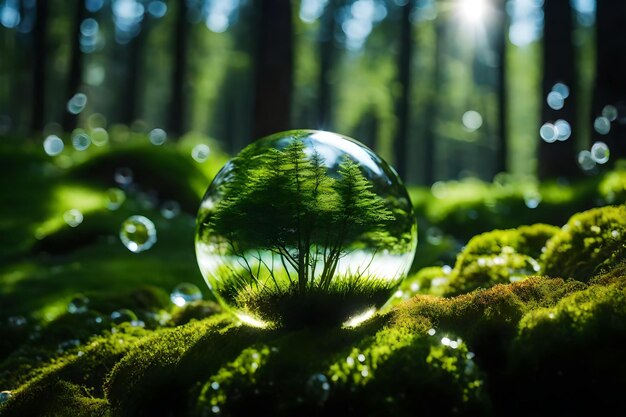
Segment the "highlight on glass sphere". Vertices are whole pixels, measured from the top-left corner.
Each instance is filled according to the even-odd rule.
[[[223,167],[207,190],[198,213],[195,247],[200,270],[209,288],[224,308],[233,312],[245,323],[261,327],[288,327],[350,325],[370,316],[387,301],[407,274],[412,262],[417,242],[417,228],[412,206],[405,187],[393,169],[370,149],[350,138],[325,131],[297,130],[274,134],[250,144]]]

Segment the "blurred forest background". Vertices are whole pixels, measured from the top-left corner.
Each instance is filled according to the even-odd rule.
[[[490,181],[501,171],[520,178],[571,178],[595,172],[626,153],[623,138],[626,127],[626,37],[619,35],[626,20],[626,1],[565,0],[261,0],[0,0],[0,138],[45,142],[52,134],[79,149],[90,142],[96,145],[130,130],[146,133],[155,144],[189,135],[204,135],[232,155],[255,138],[289,128],[325,129],[351,136],[373,148],[394,165],[407,183],[430,185],[436,181],[475,177]],[[55,153],[55,142],[48,140],[45,152]]]

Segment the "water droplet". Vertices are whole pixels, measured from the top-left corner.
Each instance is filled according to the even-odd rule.
[[[8,401],[12,396],[12,392],[8,390],[6,390],[0,392],[0,404],[2,404]]]
[[[131,323],[138,321],[138,317],[133,311],[129,309],[124,308],[115,311],[111,313],[110,317],[114,324],[119,324],[127,322]]]
[[[50,156],[54,156],[59,154],[63,151],[64,143],[62,139],[55,135],[50,135],[45,138],[43,145],[44,151]]]
[[[369,375],[369,371],[367,366],[365,366],[361,371],[361,375],[364,379],[365,378]]]
[[[68,102],[66,107],[68,112],[72,114],[77,114],[81,113],[84,109],[87,103],[87,96],[82,93],[76,93]]]
[[[354,358],[350,356],[348,358],[347,356],[346,362],[349,367],[352,367],[355,363]]]
[[[464,113],[462,117],[462,122],[464,126],[467,130],[472,132],[480,128],[483,123],[483,119],[480,113],[473,110],[471,110]]]
[[[559,93],[563,99],[565,99],[569,97],[570,92],[569,87],[565,84],[561,82],[559,82],[554,84],[551,90],[554,92]]]
[[[91,140],[89,136],[85,133],[80,133],[74,134],[72,137],[72,144],[74,148],[78,151],[83,151],[87,149],[90,145],[91,144]]]
[[[419,283],[415,282],[413,282],[412,284],[411,282],[410,288],[412,292],[416,292],[419,291],[420,287]]]
[[[95,146],[101,147],[107,144],[109,139],[109,137],[108,133],[105,129],[100,127],[95,127],[91,132],[91,140]]]
[[[593,144],[591,148],[591,156],[596,163],[601,164],[608,162],[610,156],[610,152],[607,144],[603,142],[599,141]]]
[[[606,105],[602,110],[601,115],[606,118],[611,122],[616,120],[618,116],[618,111],[616,107],[612,105]]]
[[[202,299],[202,294],[200,290],[196,285],[189,283],[181,283],[174,288],[170,295],[170,300],[177,306],[181,307],[190,302],[197,301]]]
[[[449,346],[451,341],[448,337],[444,337],[441,339],[441,343],[446,346]]]
[[[590,151],[584,150],[578,153],[578,162],[581,168],[585,171],[589,171],[593,169],[596,165],[596,161],[593,158]]]
[[[172,200],[168,200],[163,203],[161,207],[161,214],[164,218],[168,219],[172,219],[180,214],[180,206],[178,202]]]
[[[619,238],[620,234],[617,230],[613,230],[611,233],[611,236],[616,239]]]
[[[610,131],[611,127],[609,119],[605,117],[597,117],[594,122],[594,129],[595,129],[597,133],[604,135],[608,134]]]
[[[544,141],[548,143],[552,143],[556,141],[558,136],[558,132],[555,126],[551,123],[546,123],[541,126],[540,131],[540,136]]]
[[[220,412],[220,407],[216,405],[213,405],[211,408],[212,413],[217,414],[221,413]]]
[[[88,305],[90,301],[86,296],[82,295],[78,295],[72,299],[68,305],[67,309],[70,314],[78,314],[85,313],[88,309]]]
[[[131,252],[138,253],[149,249],[157,242],[157,235],[154,223],[146,217],[138,215],[133,215],[123,222],[119,235],[122,242]]]
[[[213,390],[217,390],[221,387],[220,386],[219,382],[214,381],[214,382],[210,383],[212,384],[210,385]]]
[[[357,357],[358,361],[362,363],[365,362],[366,358],[364,354],[359,354]]]
[[[442,272],[447,275],[451,273],[452,269],[453,268],[449,265],[446,265],[442,266]]]
[[[110,210],[116,210],[123,204],[126,199],[126,195],[124,191],[120,189],[116,188],[111,188],[107,190],[107,208]]]
[[[126,167],[120,167],[115,170],[114,177],[115,182],[122,186],[126,186],[133,182],[134,175],[131,169]]]
[[[159,128],[154,128],[156,129],[151,130],[149,134],[149,139],[152,144],[156,146],[159,146],[164,144],[167,139],[167,134],[164,130]]]
[[[78,226],[82,223],[84,218],[82,213],[79,210],[75,209],[70,209],[63,214],[63,218],[67,225],[68,224],[70,227],[74,227],[73,228]]]
[[[192,157],[196,162],[201,163],[205,162],[208,158],[210,153],[210,147],[205,144],[198,144],[193,148],[191,153]]]
[[[557,131],[557,140],[562,141],[564,141],[570,138],[571,134],[571,128],[570,124],[566,121],[562,119],[560,119],[556,121],[554,125]]]
[[[547,96],[546,100],[549,107],[555,110],[559,110],[563,108],[564,106],[564,98],[560,93],[555,91],[551,91]]]
[[[430,336],[434,336],[436,334],[436,330],[433,328],[432,328],[428,330],[427,333]]]
[[[450,347],[453,349],[457,349],[459,345],[459,342],[454,340],[451,340],[449,344],[449,348]]]

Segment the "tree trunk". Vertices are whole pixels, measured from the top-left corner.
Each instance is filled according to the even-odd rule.
[[[260,0],[258,4],[260,9],[257,33],[257,51],[255,77],[255,92],[253,116],[253,138],[257,139],[269,134],[289,129],[290,121],[291,98],[293,82],[293,71],[292,10],[290,0]]]
[[[435,147],[436,127],[436,123],[439,111],[439,95],[440,91],[443,67],[443,48],[445,33],[445,26],[447,22],[438,19],[434,24],[436,33],[434,51],[434,62],[432,82],[432,88],[425,114],[426,131],[423,138],[423,157],[422,184],[428,186],[434,184],[435,174],[435,165],[436,151]]]
[[[507,59],[507,47],[508,15],[505,8],[506,2],[501,0],[497,12],[497,22],[494,26],[494,30],[496,38],[496,51],[499,60],[498,71],[498,143],[496,151],[496,162],[495,167],[496,173],[507,171],[508,159],[507,111],[507,88],[506,81],[507,67],[506,63]]]
[[[618,158],[626,158],[626,60],[626,39],[622,34],[626,17],[626,1],[609,1],[603,0],[597,2],[596,39],[596,77],[592,109],[592,121],[602,113],[602,109],[607,105],[612,105],[616,107],[619,113],[616,121],[611,123],[611,131],[605,136],[593,133],[594,139],[606,142],[609,147],[611,157],[610,164]]]
[[[139,85],[141,66],[146,38],[147,25],[146,24],[146,17],[145,13],[142,22],[143,26],[135,38],[131,40],[127,46],[127,67],[125,89],[122,93],[121,97],[123,97],[122,104],[123,110],[119,121],[129,127],[137,119],[140,102],[139,97],[142,94]]]
[[[83,0],[76,2],[75,14],[72,31],[71,48],[70,60],[68,73],[66,99],[66,103],[77,93],[82,83],[83,65],[83,56],[80,47],[81,25],[86,15],[86,11]],[[64,113],[62,126],[66,132],[70,132],[76,128],[78,119],[78,115],[65,111]]]
[[[406,180],[407,168],[407,148],[410,114],[409,115],[410,108],[409,104],[411,89],[411,71],[413,40],[413,35],[411,17],[411,13],[414,7],[415,0],[408,0],[402,8],[402,17],[400,35],[400,49],[398,57],[398,78],[399,88],[398,95],[396,99],[396,116],[397,122],[396,133],[394,141],[394,159],[396,171],[403,180]]]
[[[35,23],[33,31],[33,39],[34,43],[33,48],[33,70],[32,111],[31,128],[33,132],[39,133],[43,131],[45,120],[45,110],[47,55],[47,47],[46,45],[47,31],[48,0],[38,0],[36,3],[36,12]]]
[[[327,5],[321,20],[318,42],[320,57],[320,65],[318,79],[318,97],[317,120],[317,129],[330,130],[332,126],[331,84],[329,78],[332,66],[335,48],[334,47],[334,38],[337,25],[336,14],[338,3],[337,1],[330,1]]]
[[[551,0],[544,3],[543,73],[542,92],[542,124],[548,122],[553,123],[558,119],[563,119],[570,123],[572,131],[571,137],[564,141],[557,140],[552,144],[540,139],[538,165],[540,179],[559,177],[573,177],[580,174],[576,159],[575,133],[576,101],[575,95],[576,75],[574,48],[572,41],[573,20],[570,0]],[[566,84],[570,92],[562,109],[555,110],[548,106],[546,98],[552,90],[554,84],[560,82]]]
[[[178,137],[184,133],[185,127],[185,102],[186,72],[188,36],[187,29],[189,25],[187,21],[187,0],[178,0],[178,13],[175,24],[175,38],[173,44],[174,65],[172,74],[171,85],[172,92],[170,108],[170,112],[169,131],[174,137]]]

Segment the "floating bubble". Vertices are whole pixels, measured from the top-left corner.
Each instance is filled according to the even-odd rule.
[[[549,107],[555,110],[559,110],[563,108],[564,106],[564,97],[559,93],[555,91],[551,91],[547,96],[546,101]]]
[[[347,323],[367,312],[370,316],[394,294],[410,267],[416,246],[416,225],[409,197],[397,174],[379,157],[369,149],[352,139],[329,132],[313,131],[291,131],[273,135],[255,142],[226,164],[214,179],[203,200],[198,215],[196,237],[196,255],[202,275],[220,303],[246,323],[258,326],[293,326]]]
[[[78,151],[83,151],[87,149],[90,145],[91,144],[91,140],[89,136],[85,133],[80,132],[72,136],[72,143],[74,148]]]
[[[610,122],[608,118],[601,116],[603,117],[597,117],[594,122],[594,128],[596,132],[600,134],[605,135],[609,133],[611,128]]]
[[[159,128],[154,128],[156,129],[151,130],[149,134],[149,139],[152,144],[156,146],[159,146],[164,144],[167,139],[167,134],[164,130]]]
[[[68,305],[67,309],[70,314],[80,314],[84,313],[88,310],[88,306],[90,301],[86,296],[82,295],[78,295],[72,299]]]
[[[601,164],[605,164],[609,159],[610,155],[610,151],[608,146],[605,142],[597,141],[592,145],[591,150],[591,156],[596,163]]]
[[[584,150],[578,153],[578,162],[580,166],[584,171],[589,171],[596,167],[596,162],[593,158],[590,151]]]
[[[554,84],[551,90],[557,93],[564,99],[568,98],[570,93],[569,87],[565,84],[561,82],[559,82]]]
[[[181,210],[180,205],[177,201],[169,200],[164,202],[161,206],[161,214],[164,218],[169,219],[171,219],[179,215]]]
[[[107,190],[107,208],[110,210],[116,210],[123,204],[126,199],[126,195],[124,191],[118,188],[111,188]]]
[[[205,144],[198,144],[193,148],[191,153],[192,157],[196,162],[201,163],[206,161],[207,160],[210,153],[210,147]]]
[[[442,230],[438,228],[433,226],[434,227],[429,227],[426,232],[426,240],[431,244],[436,246],[441,244],[443,239],[443,234]]]
[[[566,121],[562,119],[560,119],[556,121],[554,125],[557,131],[557,140],[562,141],[564,141],[570,138],[571,134],[571,128],[570,124]]]
[[[138,318],[136,314],[131,310],[126,308],[122,308],[111,313],[110,317],[114,324],[119,324],[128,322],[130,323],[134,322],[138,322]]]
[[[131,169],[126,167],[121,167],[116,169],[114,175],[114,179],[116,183],[122,186],[126,186],[132,183],[134,175]]]
[[[324,374],[319,373],[311,376],[308,380],[306,386],[306,393],[310,400],[320,405],[324,404],[327,400],[329,396],[330,386],[329,382],[327,378]]]
[[[82,223],[84,218],[82,212],[77,209],[70,209],[63,214],[63,218],[66,223],[67,224],[71,227],[73,227],[73,228],[78,226]]]
[[[91,18],[87,18],[81,22],[80,29],[81,34],[84,36],[92,36],[96,35],[99,29],[99,25],[97,21],[95,19]]]
[[[95,127],[91,132],[91,140],[95,146],[101,147],[107,144],[109,140],[109,136],[107,131],[103,128],[99,127]]]
[[[11,391],[7,390],[0,392],[0,404],[2,404],[10,400],[12,396],[13,395]]]
[[[174,288],[170,295],[170,300],[177,306],[181,307],[190,302],[197,301],[202,299],[202,294],[200,290],[196,285],[189,283],[181,283]]]
[[[62,342],[58,344],[57,352],[61,353],[74,348],[78,347],[80,344],[80,340],[78,339],[71,339]]]
[[[27,323],[27,319],[23,316],[12,316],[7,319],[9,326],[16,328],[20,328],[25,326]]]
[[[531,209],[534,209],[538,207],[542,200],[542,198],[541,194],[537,191],[528,191],[526,192],[525,192],[523,197],[526,206]]]
[[[158,0],[154,1],[152,1],[148,4],[147,9],[148,13],[153,17],[156,18],[160,18],[164,16],[167,12],[167,5],[165,2]]]
[[[64,143],[62,139],[55,135],[50,135],[45,138],[43,145],[44,151],[50,156],[54,156],[59,154],[63,151],[64,147]]]
[[[541,126],[540,131],[540,136],[544,141],[548,143],[552,143],[556,141],[558,137],[558,133],[557,129],[554,124],[550,123],[545,123]]]
[[[606,118],[611,122],[616,120],[618,116],[618,111],[616,107],[612,105],[606,105],[602,110],[601,115]]]
[[[66,107],[68,112],[75,115],[81,113],[84,109],[87,103],[87,96],[82,93],[76,93],[68,102]]]
[[[154,223],[144,216],[134,215],[123,222],[119,235],[122,242],[131,252],[138,253],[149,249],[157,242],[157,235]]]
[[[465,128],[470,131],[474,131],[480,128],[483,123],[483,119],[480,113],[476,111],[471,110],[464,113],[462,117],[462,122]]]

